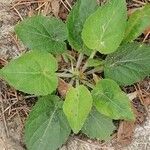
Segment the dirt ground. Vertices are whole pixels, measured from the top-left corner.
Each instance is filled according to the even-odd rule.
[[[23,97],[19,94],[13,89],[8,86],[4,81],[0,81],[0,107],[1,112],[5,112],[0,114],[0,150],[25,150],[23,139],[23,128],[25,120],[30,110],[31,106],[29,101],[33,98],[27,95]],[[0,56],[1,60],[0,64],[5,65],[9,60],[18,56],[26,50],[24,46],[16,41],[16,37],[14,34],[14,26],[19,19],[24,18],[28,11],[30,11],[29,16],[32,12],[32,9],[30,10],[22,8],[19,13],[16,8],[11,8],[11,3],[15,0],[0,0]],[[150,148],[150,109],[147,109],[149,115],[147,116],[146,120],[143,125],[139,125],[135,128],[133,139],[130,145],[122,147],[117,145],[115,139],[102,144],[98,141],[94,141],[87,139],[82,138],[75,136],[71,136],[67,143],[60,150],[149,150]],[[6,96],[4,94],[5,99],[2,99],[2,95],[4,90],[8,92]],[[147,89],[150,89],[150,79],[147,83]],[[57,11],[55,11],[55,12],[57,16]],[[18,15],[21,14],[21,16]],[[65,15],[62,16],[65,17]]]

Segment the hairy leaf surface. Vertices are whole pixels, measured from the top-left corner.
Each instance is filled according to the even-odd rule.
[[[51,96],[48,96],[40,98],[33,108],[30,114],[29,113],[29,117],[27,120],[25,127],[25,142],[29,150],[55,150],[62,146],[62,144],[64,144],[68,138],[71,131],[71,130],[62,109],[62,104],[57,96]]]
[[[124,36],[124,31],[125,33],[127,15],[126,4],[125,0],[109,0],[106,4],[101,7],[88,18],[85,23],[83,28],[82,35],[83,40],[87,47],[94,50],[97,50],[102,53],[105,54],[111,53],[115,51],[119,46]]]
[[[127,44],[122,46],[114,53],[110,55],[108,55],[106,59],[104,71],[105,75],[106,78],[110,78],[114,80],[120,85],[130,85],[141,80],[145,77],[150,74],[150,46],[148,45],[137,43],[130,43],[132,44]]]
[[[67,30],[66,26],[62,21],[52,17],[37,16],[33,16],[33,17],[25,19],[25,20],[18,24],[15,28],[15,30],[17,34],[24,44],[29,48],[33,50],[40,51],[46,51],[54,54],[63,53],[66,49],[66,45],[64,41],[67,39]]]
[[[110,135],[112,134],[115,129],[115,126],[113,124],[112,119],[109,118],[105,116],[100,113],[94,108],[91,112],[84,125],[82,129],[82,132],[88,136],[89,137],[95,139],[95,138],[101,140],[106,140],[110,139]]]
[[[133,120],[134,118],[134,116],[129,99],[123,91],[122,92],[120,88],[118,85],[115,81],[108,79],[104,79],[99,81],[94,89],[93,88],[92,94],[94,102],[94,104],[97,110],[104,115],[105,115],[113,119],[119,120],[117,119]]]
[[[11,61],[5,67],[1,69],[1,75],[10,85],[15,87],[18,90],[22,91],[26,93],[38,95],[47,95],[51,93],[56,89],[58,84],[58,80],[56,75],[55,72],[57,69],[57,62],[53,56],[51,54],[43,52],[38,52],[34,51],[33,53],[32,51],[25,54],[24,54],[20,57]]]
[[[144,32],[144,30],[150,26],[150,4],[145,5],[143,8],[142,8],[136,11],[132,14],[131,15],[129,18],[127,25],[125,36],[123,42],[124,43],[130,42],[137,38],[139,36]]]
[[[63,107],[64,112],[67,117],[68,120],[71,127],[74,132],[74,133],[78,133],[81,129],[91,109],[92,105],[92,98],[91,94],[87,88],[84,86],[82,85],[75,88],[72,87],[67,93],[65,101]]]
[[[84,45],[83,47],[83,42],[81,37],[81,33],[83,28],[83,26],[86,20],[89,16],[91,14],[96,10],[97,6],[97,1],[95,0],[78,0],[74,6],[73,7],[68,17],[67,22],[68,34],[68,38],[69,42],[74,49],[80,51],[78,52],[89,53],[92,51],[90,50],[88,50]]]

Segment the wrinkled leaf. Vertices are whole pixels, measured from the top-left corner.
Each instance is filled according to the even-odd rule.
[[[105,54],[111,53],[115,51],[119,46],[124,36],[124,31],[125,33],[127,15],[126,4],[125,0],[109,0],[106,4],[101,7],[88,18],[85,23],[83,29],[82,34],[82,38],[87,47],[94,50],[97,50],[102,53]]]
[[[123,42],[124,43],[130,42],[137,38],[139,36],[144,32],[144,30],[150,26],[150,4],[145,5],[143,8],[142,8],[134,12],[129,18],[127,25],[125,36]]]
[[[71,87],[67,93],[65,101],[63,107],[64,112],[67,117],[69,123],[71,127],[74,132],[74,133],[78,133],[81,129],[91,109],[92,105],[92,98],[91,94],[87,88],[84,86],[82,85],[75,88]]]
[[[150,74],[150,46],[148,45],[137,43],[133,43],[125,45],[124,45],[119,48],[116,52],[108,56],[107,57],[106,59],[104,71],[105,75],[106,78],[110,78],[114,80],[120,85],[130,85],[141,80],[145,77]]]
[[[62,146],[62,144],[64,144],[68,138],[71,131],[71,130],[62,109],[62,104],[57,96],[48,96],[40,98],[33,108],[30,114],[29,113],[29,117],[27,120],[25,127],[25,142],[29,150],[55,150]]]
[[[90,114],[85,123],[82,129],[82,132],[88,136],[89,137],[95,139],[95,138],[101,140],[108,140],[115,129],[115,126],[113,124],[112,119],[109,118],[105,116],[100,113],[95,109],[93,109]]]
[[[55,72],[57,69],[57,63],[55,59],[51,54],[43,52],[32,52],[32,51],[25,54],[24,54],[20,57],[11,61],[5,67],[1,69],[1,75],[10,85],[15,87],[18,90],[22,91],[26,93],[38,95],[47,95],[51,93],[56,89],[58,84],[58,80],[56,75]]]
[[[34,17],[28,18],[26,19],[17,25],[16,24],[15,30],[17,34],[24,44],[29,48],[33,50],[40,51],[46,51],[54,54],[63,53],[66,49],[66,45],[64,41],[67,39],[67,30],[66,26],[62,21],[52,17],[36,16],[32,16]]]
[[[124,93],[123,92],[115,81],[108,79],[104,79],[102,80],[101,80],[97,83],[95,88],[93,89],[92,94],[94,102],[94,104],[97,110],[104,115],[105,115],[113,119],[117,119],[115,120],[121,119],[130,120],[134,120],[134,114],[131,107],[130,101],[126,94]]]
[[[88,50],[84,45],[83,47],[83,42],[81,37],[81,33],[83,28],[83,26],[86,20],[89,16],[91,14],[95,11],[97,7],[97,3],[96,0],[78,0],[74,6],[73,7],[67,19],[68,36],[68,39],[70,44],[74,49],[87,54],[91,53],[91,50]]]

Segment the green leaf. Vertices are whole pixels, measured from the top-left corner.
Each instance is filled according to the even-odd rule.
[[[84,42],[88,48],[95,50],[97,50],[102,53],[105,54],[111,53],[115,51],[119,46],[124,36],[124,31],[125,33],[127,15],[126,4],[125,0],[109,0],[108,3],[107,3],[101,7],[87,19],[84,25],[82,33],[82,37]]]
[[[58,67],[57,66],[57,62],[53,56],[51,54],[43,52],[38,52],[34,51],[33,53],[32,51],[25,54],[18,58],[13,60],[9,63],[5,67],[1,69],[1,75],[10,85],[15,87],[18,90],[22,91],[26,93],[38,95],[47,95],[53,92],[57,87],[58,83],[58,79],[55,73]]]
[[[68,138],[71,131],[71,130],[62,109],[62,104],[57,96],[47,96],[39,99],[35,106],[33,108],[30,114],[29,113],[29,117],[27,120],[25,127],[25,142],[29,150],[55,150],[62,146],[62,144],[64,144]]]
[[[150,26],[150,4],[148,4],[143,7],[144,8],[139,9],[132,14],[129,18],[127,25],[125,36],[123,42],[124,43],[130,42],[132,41],[142,34],[144,30]]]
[[[87,64],[88,62],[88,67],[95,67],[103,65],[103,60],[99,59],[88,59]]]
[[[134,116],[129,99],[123,91],[121,91],[121,90],[116,82],[112,80],[108,79],[104,79],[99,81],[94,89],[93,88],[92,94],[94,102],[94,104],[97,110],[104,115],[105,115],[113,119],[117,119],[115,120],[121,119],[130,120],[134,120]]]
[[[63,53],[66,49],[66,45],[64,41],[67,39],[67,30],[66,26],[62,21],[52,17],[37,16],[33,16],[35,17],[28,18],[23,21],[16,26],[15,29],[16,32],[19,37],[25,45],[29,48],[33,50],[40,51],[45,51],[49,52],[53,54]]]
[[[91,50],[90,50],[84,46],[81,36],[81,31],[82,33],[83,26],[86,20],[89,16],[91,14],[95,11],[98,5],[96,0],[78,0],[74,6],[73,7],[67,19],[68,36],[68,39],[70,44],[74,49],[80,51],[78,52],[82,52],[86,54],[90,54],[91,52]]]
[[[84,86],[82,85],[75,88],[71,87],[67,93],[65,101],[63,107],[64,112],[67,117],[68,120],[71,127],[74,132],[74,133],[78,133],[81,129],[91,109],[92,105],[92,98],[91,94],[87,88]]]
[[[137,43],[130,43],[132,44],[127,44],[122,46],[114,53],[108,56],[107,56],[104,69],[105,76],[106,78],[110,78],[114,80],[120,85],[132,85],[132,84],[141,80],[145,77],[150,74],[150,46],[148,45]]]
[[[115,127],[112,121],[113,120],[105,116],[100,113],[95,109],[93,109],[90,114],[84,125],[82,129],[82,132],[88,136],[89,137],[95,139],[95,138],[101,140],[106,140],[110,139],[110,135],[112,134],[115,129]]]

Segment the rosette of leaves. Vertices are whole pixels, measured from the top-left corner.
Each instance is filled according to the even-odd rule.
[[[25,141],[26,145],[29,150],[55,150],[61,147],[67,140],[72,131],[76,134],[80,132],[93,139],[106,140],[110,138],[115,128],[113,121],[122,119],[131,121],[135,119],[131,106],[130,101],[126,94],[121,90],[120,86],[125,86],[130,85],[143,79],[150,74],[150,46],[147,44],[133,42],[150,24],[149,14],[150,10],[150,5],[148,4],[136,11],[127,19],[127,9],[125,0],[109,0],[100,7],[95,0],[78,0],[73,7],[68,17],[66,24],[59,19],[53,17],[35,16],[25,19],[15,26],[15,30],[20,40],[25,44],[29,51],[21,56],[11,61],[0,70],[0,77],[8,82],[12,86],[22,92],[38,96],[38,100],[28,117],[25,127]],[[76,64],[72,68],[73,70],[69,74],[61,73],[60,74],[56,55],[62,55],[68,52],[66,44],[67,40],[71,47],[79,52],[79,57]],[[68,90],[65,97],[59,98],[57,93],[58,81],[61,77],[66,79],[71,78],[76,81],[76,84],[72,84]],[[100,72],[104,72],[104,79],[96,78],[96,84],[89,81],[89,75],[93,75]],[[82,65],[83,57],[87,59],[84,66]],[[101,57],[104,53],[107,57]],[[101,55],[96,55],[99,52]],[[84,57],[84,54],[89,55]],[[95,54],[97,59],[94,58]]]

